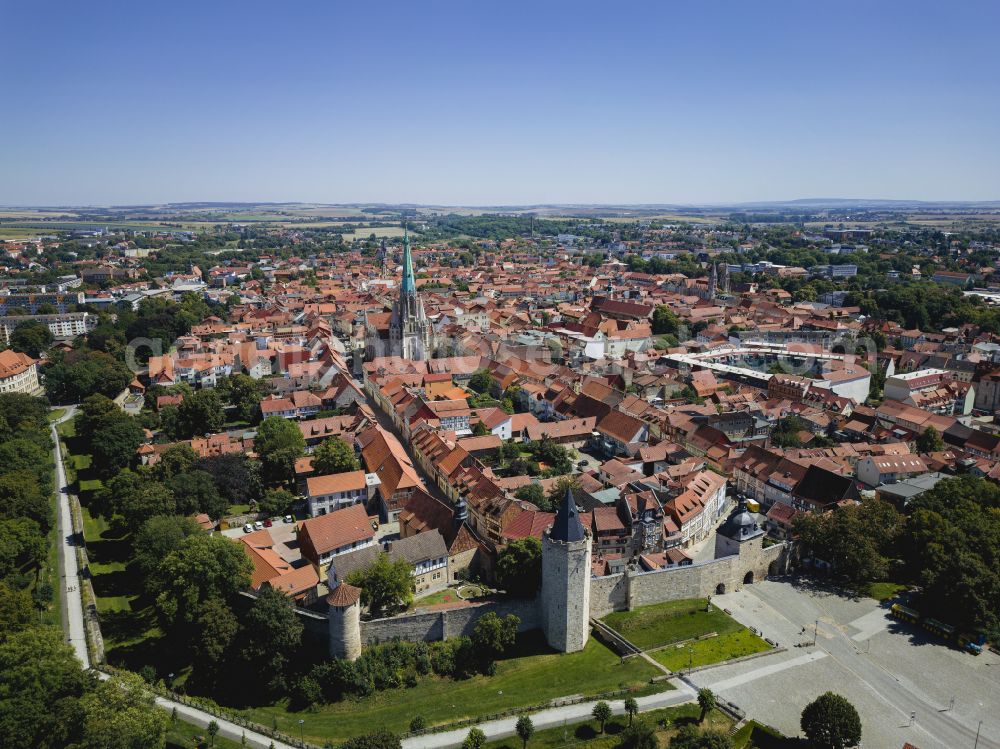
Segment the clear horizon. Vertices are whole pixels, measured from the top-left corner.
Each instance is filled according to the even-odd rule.
[[[979,202],[1000,200],[996,176],[1000,171],[1000,59],[992,52],[1000,7],[990,2],[851,2],[822,7],[785,0],[762,7],[738,3],[699,5],[567,3],[432,4],[381,3],[377,7],[308,2],[290,8],[263,2],[199,4],[183,1],[164,6],[114,2],[81,5],[64,1],[0,7],[0,22],[7,30],[7,112],[0,130],[0,206],[117,206],[188,202],[373,203],[476,207],[540,205],[723,205],[821,199]]]

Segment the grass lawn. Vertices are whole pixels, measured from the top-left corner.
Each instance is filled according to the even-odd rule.
[[[190,724],[178,719],[168,725],[166,740],[166,749],[195,749],[195,747],[210,747],[207,729]],[[217,735],[214,740],[214,748],[219,749],[238,749],[241,745],[237,742],[227,739]]]
[[[624,663],[602,643],[591,637],[585,650],[569,654],[553,653],[536,632],[521,639],[516,649],[525,655],[500,661],[494,677],[479,676],[459,681],[435,677],[422,678],[416,687],[390,690],[362,699],[351,699],[319,707],[314,711],[289,713],[283,704],[246,711],[246,716],[267,727],[276,716],[279,730],[298,736],[298,720],[303,718],[305,738],[321,744],[328,740],[336,743],[379,727],[399,733],[406,732],[412,718],[419,715],[431,726],[542,704],[554,698],[580,694],[593,695],[622,688],[647,689],[649,679],[660,672],[641,659],[631,658]],[[657,688],[670,688],[666,683]]]
[[[863,592],[867,596],[879,601],[884,601],[894,597],[899,593],[906,590],[908,586],[895,583],[887,582],[872,582],[867,585]]]
[[[68,461],[73,470],[78,471],[83,471],[89,469],[92,463],[92,456],[88,454],[80,455],[76,454],[68,455]]]
[[[751,720],[742,726],[732,737],[734,749],[748,749],[752,746],[756,749],[790,749],[801,746],[799,738],[789,738],[785,737],[774,729]]]
[[[670,646],[650,653],[651,657],[672,671],[678,672],[686,668],[713,664],[769,650],[770,646],[762,639],[747,629],[742,629],[737,631],[706,639],[690,642],[684,645]]]
[[[413,601],[413,607],[423,606],[427,606],[444,603],[453,603],[462,600],[457,594],[457,590],[453,588],[449,588],[441,591],[436,592]]]
[[[592,720],[565,727],[558,727],[536,731],[528,745],[530,749],[559,749],[576,746],[591,749],[615,749],[621,742],[621,734],[629,724],[626,716],[615,716],[605,725],[605,733],[601,735],[599,723]],[[656,734],[660,747],[665,747],[683,724],[697,721],[701,711],[696,704],[688,704],[639,714],[638,719],[656,727]],[[718,710],[714,710],[706,716],[704,727],[728,732],[733,725],[732,720]],[[516,736],[485,744],[490,749],[522,749],[522,743]]]
[[[57,408],[49,411],[48,418],[49,421],[52,422],[56,421],[64,416],[67,410],[63,408]]]
[[[81,494],[92,493],[102,488],[103,482],[99,479],[82,479],[78,481],[79,493]]]
[[[56,430],[59,435],[65,439],[71,439],[76,436],[75,419],[70,419],[56,426]]]
[[[59,549],[61,541],[58,525],[55,521],[48,535],[48,546],[46,560],[39,571],[38,584],[48,583],[52,591],[52,598],[50,603],[40,615],[42,623],[62,627],[61,619],[60,598],[62,586],[59,577]],[[57,494],[53,493],[51,503],[54,519],[59,511]]]
[[[682,641],[713,632],[722,635],[742,630],[742,626],[714,605],[706,612],[707,599],[686,599],[647,606],[625,612],[614,612],[601,620],[617,631],[634,644],[644,650]]]

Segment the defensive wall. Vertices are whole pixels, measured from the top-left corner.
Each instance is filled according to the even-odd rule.
[[[620,574],[589,578],[591,618],[600,618],[613,611],[621,611],[672,600],[707,597],[740,589],[744,586],[784,572],[787,564],[786,546],[780,543],[764,548],[762,536],[739,546],[739,553],[701,563],[646,572],[631,570]],[[364,646],[397,638],[412,641],[436,641],[470,634],[478,618],[491,611],[502,617],[512,613],[521,619],[520,630],[525,631],[542,627],[541,602],[538,598],[529,600],[505,599],[452,608],[439,609],[361,622],[360,637]],[[320,616],[305,622],[309,631],[321,626]]]

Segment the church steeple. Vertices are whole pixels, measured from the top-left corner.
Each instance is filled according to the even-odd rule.
[[[403,242],[404,246],[403,257],[403,275],[401,289],[402,294],[416,294],[416,287],[407,228],[404,225],[404,238]]]

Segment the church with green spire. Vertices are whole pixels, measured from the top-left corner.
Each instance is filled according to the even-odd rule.
[[[413,361],[419,361],[430,358],[432,347],[431,328],[418,292],[413,267],[408,231],[404,227],[403,250],[403,273],[398,295],[390,313],[367,314],[366,319],[366,359],[370,360],[377,357],[396,356]]]

